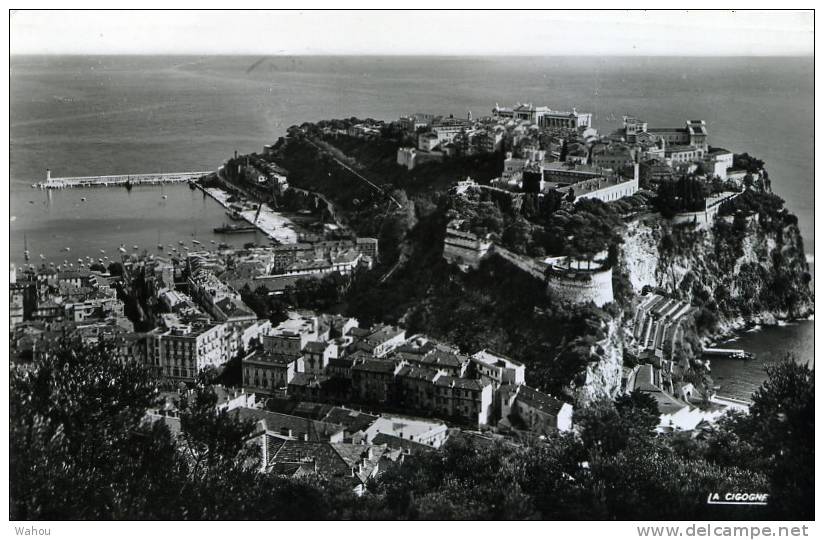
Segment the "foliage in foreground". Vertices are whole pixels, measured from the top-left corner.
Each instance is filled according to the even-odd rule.
[[[110,350],[68,341],[55,355],[32,365],[12,367],[10,378],[10,516],[12,520],[57,519],[711,519],[811,519],[813,514],[814,372],[791,362],[770,369],[770,378],[756,394],[752,415],[732,418],[694,438],[684,435],[654,436],[657,413],[654,403],[638,393],[575,413],[580,435],[561,435],[523,447],[456,435],[442,450],[409,456],[402,465],[393,465],[369,486],[369,495],[356,498],[345,484],[318,476],[296,480],[259,473],[258,454],[248,441],[253,427],[215,410],[216,396],[203,381],[195,385],[194,397],[180,409],[184,435],[176,440],[163,423],[145,423],[142,417],[157,395],[156,382],[139,366],[113,363]],[[708,507],[705,502],[709,492],[769,492],[771,496],[768,509]]]

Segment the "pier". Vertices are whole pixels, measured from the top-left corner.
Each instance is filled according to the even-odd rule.
[[[51,171],[47,170],[45,181],[32,186],[41,189],[57,189],[103,187],[124,187],[131,186],[189,182],[211,173],[211,171],[199,171],[156,173],[126,174],[122,175],[83,176],[73,177],[51,177]]]

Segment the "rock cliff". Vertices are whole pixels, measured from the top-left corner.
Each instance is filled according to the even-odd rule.
[[[624,342],[622,326],[622,318],[619,316],[604,323],[605,337],[591,347],[591,356],[598,359],[588,363],[583,374],[575,380],[582,383],[573,382],[570,387],[570,393],[575,399],[578,406],[583,406],[602,399],[613,399],[621,389],[623,366],[623,354]]]
[[[701,308],[702,323],[698,326],[708,336],[721,334],[752,324],[775,324],[777,320],[807,317],[813,313],[814,307],[810,283],[811,279],[800,232],[793,216],[784,212],[774,216],[722,216],[710,230],[696,230],[690,225],[674,225],[663,219],[650,217],[629,223],[622,251],[622,260],[632,287],[638,294],[647,286],[663,289],[668,293]]]

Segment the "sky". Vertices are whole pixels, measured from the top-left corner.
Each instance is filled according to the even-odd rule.
[[[17,10],[10,14],[10,48],[12,54],[133,54],[398,55],[558,55],[753,56],[812,55],[814,47],[813,12],[773,11],[657,11],[461,11],[81,11],[37,11]]]

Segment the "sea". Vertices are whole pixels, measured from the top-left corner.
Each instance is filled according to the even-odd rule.
[[[227,219],[221,206],[184,185],[125,188],[103,188],[46,192],[30,188],[51,169],[53,176],[68,176],[214,170],[234,153],[260,152],[263,145],[275,142],[290,125],[330,118],[356,117],[390,120],[412,112],[483,116],[496,105],[530,102],[558,109],[593,112],[593,125],[604,134],[618,128],[625,113],[641,117],[654,127],[680,126],[688,119],[706,119],[712,145],[757,156],[766,162],[774,190],[798,217],[808,259],[814,262],[813,131],[813,58],[569,57],[429,57],[37,56],[10,57],[10,261],[21,264],[26,246],[36,262],[76,263],[77,258],[111,258],[122,244],[128,249],[151,250],[163,244],[265,241],[255,233],[225,237],[211,231]],[[763,331],[772,339],[755,339],[751,344],[761,359],[771,358],[791,346],[802,359],[813,359],[813,323],[808,321]],[[737,363],[721,380],[720,393],[750,391],[723,385],[725,380],[763,381],[763,365]]]

